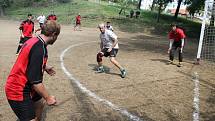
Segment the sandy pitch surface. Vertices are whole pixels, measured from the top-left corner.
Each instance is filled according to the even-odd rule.
[[[54,66],[57,73],[55,77],[50,77],[45,73],[44,83],[50,93],[58,98],[59,106],[51,107],[46,106],[44,113],[43,120],[48,121],[124,121],[130,119],[119,112],[111,108],[82,92],[65,74],[61,69],[60,60],[60,56],[63,50],[72,45],[81,44],[68,50],[65,54],[64,59],[64,63],[69,72],[85,87],[100,97],[109,101],[132,114],[139,117],[144,120],[149,121],[189,121],[193,120],[193,114],[194,110],[193,106],[194,90],[195,86],[192,78],[194,72],[198,73],[200,82],[199,89],[200,93],[199,97],[200,101],[200,120],[209,121],[213,121],[215,118],[215,71],[199,66],[192,65],[192,58],[194,58],[197,45],[190,42],[185,50],[185,60],[183,67],[179,68],[175,65],[167,65],[168,58],[166,52],[167,47],[166,37],[151,35],[145,35],[141,33],[128,33],[116,31],[120,42],[120,49],[116,59],[126,68],[128,73],[127,78],[121,79],[119,70],[110,63],[108,58],[104,58],[104,62],[106,73],[99,74],[95,73],[96,63],[96,54],[99,50],[99,40],[98,38],[99,30],[90,28],[83,28],[83,31],[73,31],[72,26],[62,26],[62,30],[58,39],[54,45],[48,47],[49,55],[48,64]],[[0,97],[0,121],[15,121],[16,117],[10,108],[5,97],[4,86],[7,77],[16,58],[15,54],[18,44],[19,32],[18,28],[19,22],[0,20],[1,31],[0,36]]]

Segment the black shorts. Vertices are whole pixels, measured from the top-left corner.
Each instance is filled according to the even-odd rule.
[[[38,101],[42,98],[39,94],[35,93],[34,94],[32,98],[30,98],[30,96],[22,101],[18,101],[8,100],[8,101],[10,105],[10,106],[16,115],[19,119],[21,121],[29,121],[33,119],[35,119],[36,115],[35,116],[35,111],[34,102]]]
[[[43,23],[39,23],[41,30],[43,26]]]
[[[82,25],[81,24],[80,22],[76,22],[76,26],[78,25]]]
[[[10,105],[10,106],[20,121],[29,121],[33,119],[35,119],[36,115],[35,116],[35,111],[34,104],[33,100],[27,99],[23,101],[18,101],[8,100],[8,101]]]
[[[104,50],[103,48],[101,52],[103,52],[105,57],[109,57],[107,56],[112,57],[116,57],[117,53],[118,53],[118,49],[113,48],[110,52],[107,52],[108,48],[104,48]]]
[[[32,37],[23,37],[25,38],[20,37],[20,42],[18,43],[23,44],[27,41],[27,40],[31,38]]]
[[[181,48],[182,41],[174,41],[172,46],[177,49],[177,48]]]

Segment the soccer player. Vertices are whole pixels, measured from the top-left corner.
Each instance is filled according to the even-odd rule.
[[[45,21],[43,28],[44,34],[37,35],[37,37],[34,37],[25,42],[7,79],[5,87],[6,96],[8,100],[10,106],[20,121],[40,121],[43,108],[45,103],[48,105],[56,105],[56,98],[48,93],[43,83],[43,75],[45,70],[50,76],[54,76],[55,72],[51,66],[46,65],[48,57],[47,46],[54,44],[60,32],[60,25],[53,21]]]
[[[108,56],[110,57],[110,61],[117,67],[118,67],[121,72],[121,76],[123,79],[126,75],[126,70],[119,64],[115,58],[117,54],[118,50],[119,49],[117,36],[111,31],[106,29],[105,25],[103,24],[99,24],[98,27],[99,28],[101,33],[100,34],[100,39],[101,41],[100,46],[101,50],[97,55],[97,61],[99,66],[97,71],[100,73],[104,72],[104,68],[102,64],[102,58],[103,56],[108,57]]]
[[[54,11],[51,11],[51,13],[47,18],[47,20],[55,20],[56,22],[57,18],[57,17],[54,13]]]
[[[79,28],[80,28],[81,24],[81,17],[80,12],[76,17],[76,24],[74,28],[74,32],[75,31]]]
[[[179,28],[178,28],[176,24],[172,24],[171,27],[171,31],[169,33],[169,47],[168,52],[169,54],[170,64],[173,64],[174,56],[176,50],[178,49],[179,58],[179,62],[177,66],[180,67],[181,67],[181,63],[183,58],[183,50],[185,38],[186,36],[183,30]]]
[[[107,22],[106,25],[106,29],[113,31],[114,31],[112,26],[110,22]]]
[[[45,15],[42,13],[37,19],[38,23],[39,21],[40,28],[36,30],[35,29],[35,34],[36,32],[41,30],[44,23],[46,19]]]
[[[18,55],[20,50],[22,46],[28,39],[32,38],[32,36],[34,29],[34,22],[32,20],[32,14],[28,14],[28,19],[22,22],[19,28],[20,30],[20,35],[21,33],[20,40],[17,50],[16,55]]]

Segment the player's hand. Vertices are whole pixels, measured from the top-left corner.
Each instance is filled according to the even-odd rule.
[[[180,48],[180,53],[184,52],[183,51],[183,47]]]
[[[113,51],[112,50],[112,48],[110,48],[106,51],[109,52]]]
[[[45,70],[50,76],[54,76],[56,73],[54,69],[53,68],[55,67],[47,66],[46,66]]]
[[[171,50],[172,49],[168,49],[167,53],[169,54]]]
[[[50,106],[52,105],[56,105],[57,101],[55,97],[54,96],[50,96],[45,99],[47,104]]]
[[[21,34],[21,38],[24,38],[24,36],[25,35]]]

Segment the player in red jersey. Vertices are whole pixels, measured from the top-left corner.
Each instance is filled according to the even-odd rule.
[[[171,27],[171,31],[169,33],[169,48],[168,50],[170,62],[171,64],[173,63],[175,51],[178,49],[179,58],[179,62],[177,66],[180,67],[181,67],[181,63],[183,58],[183,51],[184,43],[186,36],[183,30],[177,27],[176,24],[172,24]]]
[[[76,21],[74,29],[74,31],[80,29],[81,23],[81,17],[80,12],[76,17]]]
[[[53,105],[56,104],[56,100],[54,96],[50,96],[43,84],[43,74],[45,70],[51,76],[55,75],[55,72],[52,67],[46,65],[48,57],[47,46],[52,44],[56,41],[58,36],[60,32],[60,25],[53,21],[46,21],[42,29],[44,33],[30,39],[24,43],[22,48],[12,69],[7,79],[5,87],[6,96],[10,105],[10,106],[20,121],[39,121],[41,118],[41,116],[45,102],[49,105]]]
[[[19,46],[18,46],[16,54],[18,55],[20,50],[22,46],[28,39],[32,38],[32,36],[34,29],[34,22],[32,20],[32,14],[28,14],[28,19],[22,22],[19,28],[20,30],[20,35],[21,33],[20,39]]]

